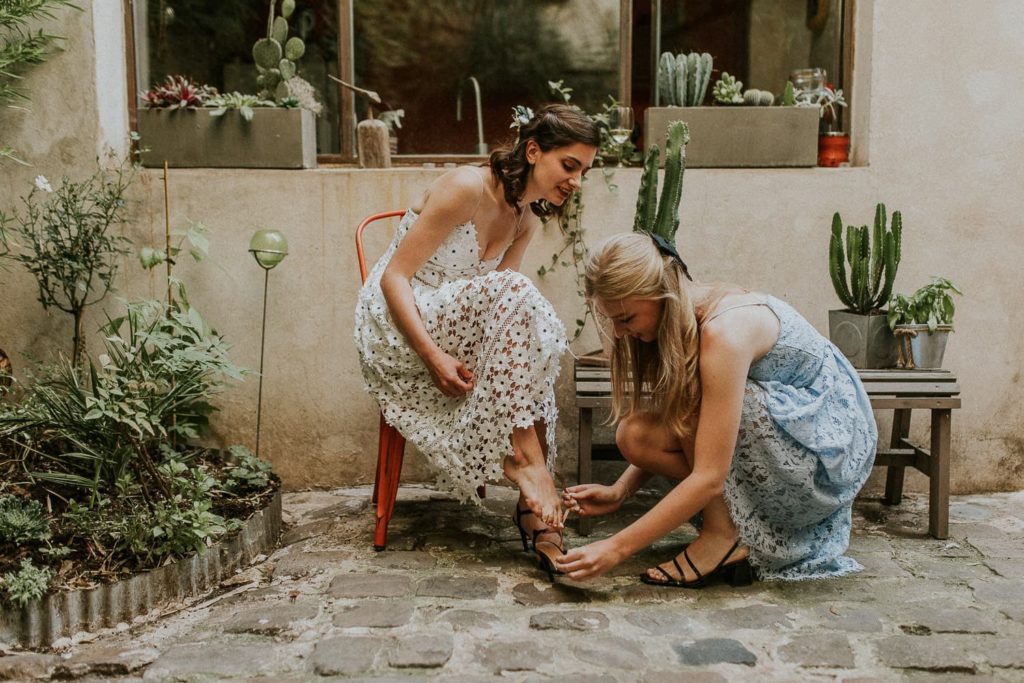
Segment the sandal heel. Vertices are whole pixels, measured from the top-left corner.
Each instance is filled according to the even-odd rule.
[[[731,587],[737,587],[748,586],[752,584],[754,579],[753,569],[748,560],[745,559],[728,568],[726,579]]]

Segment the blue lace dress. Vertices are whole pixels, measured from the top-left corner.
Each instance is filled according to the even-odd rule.
[[[844,555],[850,541],[852,502],[871,471],[876,449],[877,429],[868,397],[855,371],[843,354],[786,303],[769,296],[763,304],[772,310],[780,322],[779,338],[768,353],[751,366],[746,387],[738,439],[724,495],[742,542],[750,548],[750,559],[763,579],[809,579],[843,575],[863,568],[854,560]]]
[[[545,430],[549,468],[553,466],[556,454],[554,426],[558,418],[554,390],[559,368],[559,357],[567,347],[564,327],[550,304],[526,276],[512,270],[496,270],[509,245],[492,259],[481,260],[476,225],[471,221],[456,227],[414,276],[410,284],[424,326],[440,348],[461,361],[474,374],[475,390],[459,398],[446,397],[437,389],[426,366],[395,325],[379,282],[397,247],[419,216],[410,209],[405,215],[389,248],[375,265],[360,292],[355,313],[354,338],[360,357],[365,389],[376,399],[386,420],[416,446],[437,471],[437,485],[464,501],[478,502],[476,487],[502,477],[502,462],[511,452],[511,431],[541,422],[551,427]]]

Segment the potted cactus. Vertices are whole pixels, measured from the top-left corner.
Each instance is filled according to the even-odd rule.
[[[956,307],[951,294],[962,294],[961,290],[947,278],[933,277],[932,282],[920,288],[908,297],[901,294],[894,295],[889,302],[887,321],[890,328],[898,340],[898,365],[909,369],[918,368],[940,368],[949,334],[953,331],[953,319]]]
[[[667,52],[661,56],[656,75],[656,106],[646,108],[644,128],[646,142],[664,148],[669,124],[673,121],[685,121],[692,137],[686,152],[688,167],[753,167],[814,166],[817,162],[818,140],[818,117],[816,111],[790,106],[773,106],[774,96],[768,91],[742,88],[742,84],[724,72],[713,88],[713,98],[717,106],[703,106],[713,70],[713,58],[707,53],[672,54]]]
[[[304,54],[305,46],[301,38],[289,35],[288,21],[295,8],[295,0],[270,0],[266,35],[255,42],[253,52],[260,94],[218,93],[208,86],[195,84],[180,76],[172,76],[141,97],[145,108],[138,111],[138,131],[141,142],[143,166],[161,167],[166,162],[173,167],[308,168],[316,167],[315,115],[321,108],[309,83],[297,75],[296,61]],[[280,16],[275,10],[280,2]]]
[[[881,309],[889,300],[901,256],[902,217],[900,211],[894,211],[889,226],[885,205],[879,202],[876,206],[873,229],[870,233],[866,225],[859,227],[847,226],[844,239],[842,218],[838,212],[833,215],[829,251],[829,271],[834,288],[845,309],[829,311],[830,339],[857,368],[884,368],[895,366],[897,354],[896,341],[888,325],[886,311]],[[848,281],[846,265],[850,268]]]

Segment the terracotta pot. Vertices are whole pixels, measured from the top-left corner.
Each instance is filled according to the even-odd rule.
[[[849,157],[850,139],[848,134],[835,132],[821,133],[819,137],[818,156],[818,165],[824,167],[837,167],[842,163],[849,161]]]

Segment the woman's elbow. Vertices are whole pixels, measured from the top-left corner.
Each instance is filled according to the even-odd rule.
[[[716,498],[721,497],[724,493],[725,485],[725,481],[724,477],[712,476],[699,476],[695,477],[691,476],[693,482],[697,487],[695,494],[702,504],[702,507]]]

